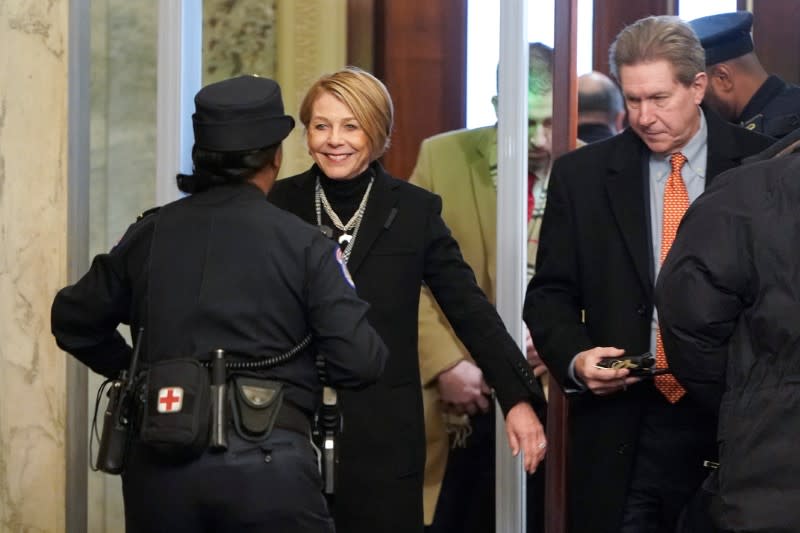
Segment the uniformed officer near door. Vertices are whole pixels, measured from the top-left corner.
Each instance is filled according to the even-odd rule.
[[[313,227],[265,200],[281,165],[281,143],[295,124],[285,113],[278,84],[266,78],[243,76],[205,86],[195,97],[193,174],[177,176],[179,188],[191,195],[142,215],[109,253],[96,256],[87,275],[58,293],[52,307],[52,329],[59,346],[100,374],[113,377],[130,364],[133,352],[137,354],[132,437],[122,475],[127,533],[190,532],[333,532],[333,527],[321,490],[317,457],[309,438],[309,419],[319,401],[321,386],[315,362],[316,353],[326,360],[328,383],[338,388],[359,388],[377,380],[389,353],[365,318],[368,305],[358,298],[338,247]],[[116,330],[119,324],[130,325],[134,350]]]
[[[800,126],[800,87],[786,82],[777,75],[768,73],[762,65],[755,51],[751,33],[754,15],[746,10],[702,17],[688,22],[700,40],[705,52],[708,81],[704,102],[729,121],[741,125],[746,128],[776,138],[782,138]]]

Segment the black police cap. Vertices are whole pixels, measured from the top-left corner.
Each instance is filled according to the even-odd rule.
[[[215,151],[229,152],[253,150],[277,144],[287,137],[293,128],[295,123],[293,118],[285,113],[279,85],[271,79],[248,75],[244,75],[211,84],[201,89],[195,96],[195,104],[196,110],[192,117],[195,140],[195,145],[199,148]]]
[[[753,43],[750,33],[753,19],[753,15],[746,10],[703,17],[690,21],[690,25],[697,35],[705,51],[706,59],[706,65],[709,66],[747,54],[753,50]]]

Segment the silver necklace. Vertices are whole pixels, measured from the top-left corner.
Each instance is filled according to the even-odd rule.
[[[368,185],[363,195],[359,205],[352,217],[344,224],[335,212],[330,204],[320,183],[319,177],[317,177],[315,188],[315,209],[318,227],[322,227],[321,212],[323,208],[326,214],[330,219],[336,228],[343,232],[338,239],[339,244],[344,246],[343,257],[346,262],[349,258],[351,250],[361,224],[366,207],[369,195],[375,178],[371,177]]]

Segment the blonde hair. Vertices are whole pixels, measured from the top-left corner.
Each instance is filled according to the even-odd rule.
[[[609,62],[612,74],[619,82],[621,67],[662,60],[666,60],[673,66],[675,78],[686,87],[693,83],[697,74],[705,71],[705,53],[699,40],[690,26],[679,18],[672,16],[651,16],[639,20],[623,29],[617,36],[609,51]]]
[[[370,160],[374,160],[381,156],[389,147],[391,131],[393,126],[393,104],[388,91],[384,84],[373,75],[357,67],[349,66],[341,70],[321,77],[309,88],[300,106],[299,119],[307,130],[311,119],[314,102],[325,92],[331,93],[349,108],[365,133],[369,141],[371,155]]]

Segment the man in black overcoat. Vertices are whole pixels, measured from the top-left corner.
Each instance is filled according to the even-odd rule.
[[[651,379],[630,376],[628,369],[596,368],[601,359],[656,351],[658,326],[653,304],[653,287],[660,263],[665,190],[672,154],[680,151],[686,159],[679,176],[689,202],[696,198],[716,175],[769,145],[771,140],[728,123],[700,106],[706,86],[703,50],[691,28],[675,17],[646,17],[621,31],[611,49],[612,70],[622,88],[631,127],[611,139],[594,143],[559,158],[554,164],[540,239],[536,273],[528,288],[523,313],[541,357],[569,397],[568,528],[573,533],[672,531],[682,508],[705,476],[703,460],[711,458],[715,450],[713,417],[700,410],[690,394],[668,400]]]

